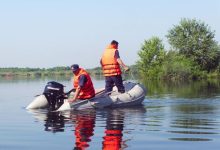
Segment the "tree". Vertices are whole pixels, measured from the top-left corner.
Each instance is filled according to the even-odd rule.
[[[190,58],[194,61],[200,66],[202,70],[205,70],[209,72],[212,70],[216,69],[220,61],[220,49],[217,42],[214,39],[215,35],[214,31],[211,31],[210,27],[203,22],[195,20],[196,19],[182,19],[179,25],[174,26],[171,30],[169,30],[167,37],[170,44],[174,49],[178,50],[180,54],[184,54],[185,56]]]
[[[141,50],[138,53],[138,54],[140,58],[138,62],[137,63],[138,68],[140,73],[144,76],[146,75],[152,77],[158,77],[158,76],[161,71],[161,67],[160,69],[162,63],[165,56],[165,54],[164,45],[163,45],[161,40],[157,37],[154,37],[146,41],[145,39],[143,46],[142,44]]]
[[[202,77],[202,75],[200,71],[200,67],[191,59],[187,57],[182,54],[180,54],[176,51],[172,51],[172,50],[167,52],[166,56],[161,68],[163,70],[162,77],[162,78],[167,79],[176,80],[176,79],[180,80],[193,79],[197,79],[201,77]]]

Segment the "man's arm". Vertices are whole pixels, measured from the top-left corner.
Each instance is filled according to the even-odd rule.
[[[76,101],[79,94],[81,90],[81,87],[79,85],[76,89],[75,93],[73,98],[68,100],[68,102],[72,103],[72,102]]]
[[[126,66],[120,58],[118,58],[117,61],[124,69],[126,71],[130,70],[128,69],[130,68]]]
[[[102,59],[100,59],[100,63],[102,67],[103,66],[102,61]]]
[[[121,59],[119,55],[119,51],[117,49],[115,52],[115,59],[116,57],[118,64],[119,62],[119,65],[123,67],[125,71],[128,71],[129,69],[124,63]]]

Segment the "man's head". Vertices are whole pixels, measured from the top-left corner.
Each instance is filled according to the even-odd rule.
[[[79,65],[77,64],[73,64],[71,67],[72,72],[75,74],[77,74],[79,71]]]
[[[117,41],[113,40],[111,43],[112,46],[117,49],[119,44]]]

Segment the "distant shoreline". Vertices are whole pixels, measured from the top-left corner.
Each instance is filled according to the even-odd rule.
[[[42,68],[25,68],[11,67],[9,68],[0,68],[0,77],[34,77],[54,76],[71,76],[72,74],[72,70],[71,72],[70,67],[60,67],[46,68],[48,69]],[[92,75],[98,75],[102,74],[101,68],[99,67],[98,67],[91,69],[87,69],[88,72]]]
[[[58,77],[64,77],[64,78],[73,76],[73,74],[70,68],[71,67],[63,67],[43,68],[30,68],[28,67],[24,68],[14,67],[10,67],[8,68],[0,68],[0,77],[3,78],[27,78],[31,78]],[[137,66],[133,65],[128,68],[130,68],[130,72],[124,73],[126,72],[123,73],[125,78],[130,78],[144,80],[158,80],[177,81],[184,81],[185,79],[179,78],[169,78],[155,79],[147,76],[143,77],[139,74]],[[101,79],[103,76],[101,67],[94,67],[96,68],[86,69],[90,74],[93,77]],[[220,74],[219,74],[215,72],[211,73],[206,73],[204,78],[200,78],[199,80],[216,79],[220,79]],[[188,80],[193,80],[191,79],[187,79]]]

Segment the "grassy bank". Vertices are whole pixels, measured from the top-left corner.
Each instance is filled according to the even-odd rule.
[[[0,68],[0,76],[4,77],[7,76],[18,76],[29,77],[33,77],[50,76],[68,76],[72,74],[72,73],[69,68],[70,67],[57,67],[45,69],[46,68],[20,68],[14,67],[16,68]]]
[[[69,67],[62,67],[46,68],[48,69],[42,68],[19,68],[15,67],[17,68],[0,68],[0,78],[4,80],[5,79],[15,79],[19,78],[26,79],[32,79],[30,80],[41,78],[62,78],[70,79],[73,75]],[[188,78],[183,78],[183,76],[179,76],[177,72],[176,75],[169,73],[169,69],[161,70],[162,71],[166,71],[167,76],[163,76],[163,78],[158,78],[157,74],[156,76],[155,74],[154,78],[151,76],[143,76],[143,74],[140,74],[137,66],[133,65],[134,66],[130,66],[130,72],[125,73],[124,71],[123,75],[123,79],[127,79],[138,80],[143,83],[148,81],[149,80],[155,79],[162,82],[172,82],[176,83],[178,81],[188,81],[193,80]],[[220,73],[218,72],[209,72],[211,73],[204,72],[197,76],[198,80],[220,79]],[[100,67],[90,69],[86,69],[90,74],[93,78],[99,79],[103,79],[103,76],[102,71]],[[176,67],[178,68],[183,69],[183,67]]]
[[[71,72],[70,67],[60,67],[46,68],[48,69],[42,68],[22,68],[15,67],[11,68],[0,68],[0,76],[3,77],[11,77],[15,76],[19,77],[36,77],[53,76],[72,76],[72,70]],[[93,76],[98,76],[102,75],[102,71],[100,67],[95,67],[97,68],[87,69],[87,71]]]
[[[22,68],[14,67],[12,68],[0,68],[0,77],[32,77],[50,77],[54,76],[65,77],[69,77],[73,75],[72,71],[71,71],[70,67],[60,67],[46,68],[48,69],[42,68]],[[101,67],[97,67],[90,69],[86,69],[90,74],[91,76],[96,77],[102,78],[103,76]],[[132,72],[132,77],[133,75],[136,79],[137,78],[137,74],[138,72],[135,66],[130,66],[131,71],[131,72],[125,74],[126,77],[130,76]]]

